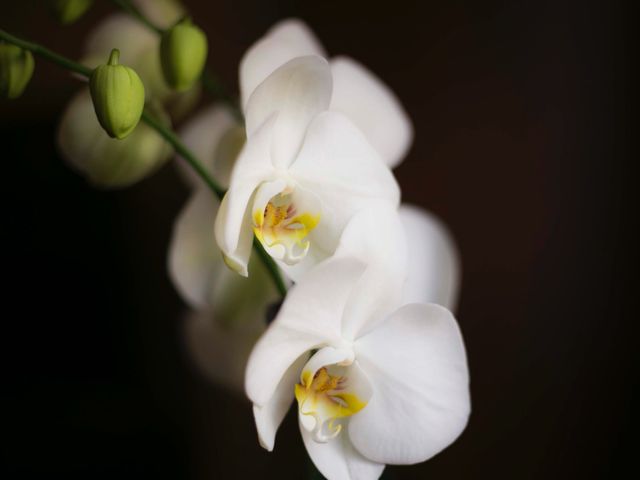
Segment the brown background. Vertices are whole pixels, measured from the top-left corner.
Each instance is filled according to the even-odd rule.
[[[631,299],[637,295],[637,246],[630,239],[638,214],[631,186],[629,131],[621,121],[631,96],[625,64],[631,15],[619,2],[551,1],[313,2],[213,1],[186,1],[211,41],[210,63],[234,89],[237,64],[244,50],[275,21],[294,14],[307,20],[332,54],[352,55],[374,70],[397,92],[415,123],[416,139],[407,161],[397,170],[405,201],[422,205],[442,217],[456,236],[462,256],[464,277],[458,316],[467,346],[472,379],[473,413],[467,430],[455,444],[425,465],[390,468],[390,478],[615,478],[637,452],[631,415],[635,377],[630,347],[637,344],[637,314],[631,316]],[[183,306],[165,274],[166,251],[172,223],[188,194],[170,166],[130,190],[98,192],[65,167],[55,151],[55,121],[78,84],[64,72],[38,59],[35,77],[23,99],[0,105],[3,205],[2,374],[0,378],[2,466],[10,478],[305,478],[307,465],[293,416],[288,417],[278,437],[275,454],[268,454],[258,447],[249,407],[210,383],[192,367],[181,340]],[[45,16],[38,1],[2,2],[1,28],[26,35],[72,57],[78,57],[85,34],[112,6],[102,0],[77,24],[64,29]]]

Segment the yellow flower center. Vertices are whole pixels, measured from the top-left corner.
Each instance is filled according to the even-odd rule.
[[[292,202],[291,194],[281,193],[272,198],[267,204],[263,210],[256,210],[253,214],[253,229],[256,236],[264,246],[268,249],[270,253],[288,264],[294,264],[305,256],[309,248],[310,244],[306,238],[319,222],[321,216],[308,213],[298,213],[295,206]]]
[[[308,370],[302,372],[300,383],[295,385],[295,394],[299,407],[299,411],[302,416],[303,426],[309,430],[313,431],[315,440],[321,442],[325,442],[336,437],[340,432],[342,427],[339,420],[353,415],[363,409],[367,403],[359,398],[355,393],[348,391],[348,379],[344,376],[330,374],[326,367],[322,367],[314,375]]]

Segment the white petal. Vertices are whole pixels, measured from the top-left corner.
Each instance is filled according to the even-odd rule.
[[[285,168],[289,165],[300,148],[308,125],[318,113],[327,110],[331,99],[332,79],[329,65],[323,58],[316,56],[306,56],[293,59],[277,69],[256,88],[249,98],[245,111],[247,137],[251,138],[254,133],[269,118],[277,113],[277,118],[270,150],[272,161],[276,167]]]
[[[184,333],[187,352],[199,371],[214,383],[227,388],[238,394],[243,394],[244,373],[249,355],[261,332],[265,329],[266,325],[263,318],[255,317],[256,322],[253,329],[247,328],[234,328],[224,325],[220,318],[206,309],[195,312],[191,312],[186,316],[184,324]]]
[[[299,19],[286,19],[273,26],[267,34],[252,46],[246,53],[240,63],[240,81],[241,105],[245,106],[249,97],[256,87],[266,79],[276,69],[292,59],[298,57],[311,55],[326,56],[322,47],[309,28]]]
[[[215,224],[215,237],[219,247],[226,256],[230,263],[235,263],[235,270],[246,275],[246,268],[253,236],[251,214],[249,203],[258,185],[274,173],[272,164],[265,153],[270,143],[275,117],[271,117],[247,142],[236,162],[231,177],[230,186],[222,202]]]
[[[364,271],[365,265],[355,260],[342,260],[336,263],[329,260],[311,271],[297,284],[290,289],[278,315],[256,346],[252,353],[247,367],[246,382],[247,394],[254,404],[263,405],[270,399],[285,372],[296,359],[306,352],[318,347],[330,345],[338,348],[343,347],[341,335],[341,322],[344,306],[354,284]]]
[[[299,381],[300,373],[308,355],[304,354],[299,358],[287,369],[270,400],[265,405],[261,406],[254,405],[253,411],[260,443],[262,447],[269,451],[273,451],[276,433],[286,414],[294,400],[294,390],[295,384]]]
[[[350,420],[349,433],[354,446],[366,457],[381,463],[396,464],[412,464],[427,460],[452,443],[465,428],[470,410],[467,362],[462,338],[455,320],[449,311],[437,305],[410,304],[399,309],[373,331],[355,342],[356,358],[372,384],[373,394],[367,406]]]
[[[182,141],[201,162],[208,172],[220,183],[223,188],[228,188],[232,167],[244,141],[241,137],[231,138],[240,128],[237,121],[229,110],[220,104],[213,104],[194,116],[180,129],[179,134]],[[199,186],[203,184],[201,179],[186,162],[182,157],[178,156],[180,171],[191,186]],[[235,149],[225,141],[240,143]]]
[[[400,191],[395,178],[359,130],[342,114],[335,112],[324,112],[316,117],[309,127],[303,146],[297,158],[289,170],[291,175],[300,186],[314,193],[321,202],[323,210],[319,224],[314,231],[314,235],[324,235],[322,242],[324,248],[331,251],[335,248],[345,226],[355,213],[365,208],[374,208],[378,205],[387,204],[395,206],[399,203]]]
[[[335,57],[331,62],[334,83],[331,109],[341,112],[348,116],[365,135],[381,156],[387,165],[392,168],[399,164],[406,154],[411,144],[413,137],[413,129],[411,121],[394,93],[378,78],[366,68],[349,57]]]
[[[407,205],[402,205],[399,210],[400,217],[406,233],[409,262],[408,276],[404,291],[403,304],[412,303],[434,303],[442,305],[451,310],[455,310],[458,294],[460,278],[460,262],[458,252],[452,237],[440,220],[418,207]]]
[[[334,439],[325,443],[319,443],[314,440],[311,433],[306,430],[300,423],[300,429],[304,444],[311,459],[323,476],[330,480],[375,480],[379,478],[385,468],[384,464],[374,462],[364,457],[354,448],[344,430]]]

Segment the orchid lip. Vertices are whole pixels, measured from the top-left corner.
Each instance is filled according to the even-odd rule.
[[[271,197],[265,205],[254,205],[253,218],[253,230],[255,235],[271,255],[289,265],[293,265],[305,258],[311,245],[308,236],[320,221],[320,215],[304,211],[300,212],[293,198],[294,194],[294,188],[288,187]]]
[[[337,437],[340,433],[346,420],[367,406],[368,400],[359,392],[355,389],[350,377],[350,367],[354,358],[347,358],[343,361],[332,365],[323,366],[314,372],[309,368],[311,361],[306,365],[301,374],[299,383],[295,385],[295,396],[298,402],[300,422],[303,428],[312,433],[313,439],[319,443],[325,443]]]

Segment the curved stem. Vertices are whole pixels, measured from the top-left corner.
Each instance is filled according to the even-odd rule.
[[[92,69],[71,60],[47,49],[40,45],[14,36],[0,28],[0,39],[13,44],[25,50],[28,50],[66,69],[79,74],[88,78],[92,74]]]
[[[272,277],[275,286],[281,296],[285,298],[287,291],[287,287],[282,277],[279,272],[277,265],[273,259],[266,251],[258,239],[254,235],[253,240],[253,249],[259,256]]]
[[[207,171],[202,164],[189,149],[185,146],[174,132],[166,127],[146,110],[143,111],[141,119],[159,133],[166,141],[172,145],[176,152],[180,154],[200,177],[215,195],[221,200],[226,192]]]
[[[132,16],[147,27],[152,30],[161,36],[165,30],[156,25],[149,19],[133,4],[127,0],[110,0],[120,8]]]
[[[165,139],[187,162],[219,199],[223,198],[225,191],[207,171],[203,165],[191,151],[184,145],[175,132],[165,126],[145,110],[140,118]],[[36,43],[19,38],[0,29],[0,39],[29,51],[66,69],[88,78],[92,75],[92,69],[64,57]],[[269,272],[276,288],[283,297],[286,293],[287,288],[275,262],[264,250],[259,241],[254,237],[253,247]]]

